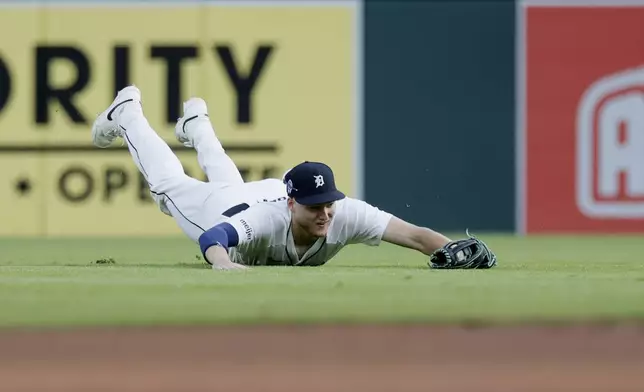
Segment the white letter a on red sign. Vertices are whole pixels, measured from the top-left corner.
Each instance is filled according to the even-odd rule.
[[[603,78],[592,84],[583,96],[578,109],[577,120],[576,200],[579,209],[586,216],[597,218],[644,218],[644,68],[638,68]]]

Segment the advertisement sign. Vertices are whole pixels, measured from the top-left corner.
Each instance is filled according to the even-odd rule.
[[[91,123],[112,101],[117,90],[131,83],[141,88],[144,111],[152,127],[172,147],[191,176],[206,180],[198,165],[195,151],[181,146],[174,138],[174,126],[181,113],[182,102],[195,95],[204,98],[209,105],[210,117],[220,141],[247,180],[281,176],[286,169],[305,160],[324,160],[336,171],[338,185],[352,196],[356,191],[352,185],[360,182],[354,166],[357,104],[356,28],[357,12],[354,2],[315,4],[295,1],[275,4],[269,1],[250,3],[190,3],[183,6],[145,3],[48,3],[46,7],[16,5],[3,7],[0,16],[0,200],[5,207],[0,212],[0,235],[163,235],[180,233],[173,219],[161,213],[148,194],[147,187],[124,145],[102,150],[91,145]]]
[[[644,2],[619,5],[618,1],[590,5],[579,2],[565,6],[550,2],[531,1],[522,5],[523,35],[523,59],[521,67],[524,76],[522,113],[524,134],[520,136],[524,165],[518,177],[523,181],[522,197],[523,201],[522,228],[526,232],[644,232],[644,40]]]

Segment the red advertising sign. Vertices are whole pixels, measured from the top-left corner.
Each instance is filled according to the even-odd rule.
[[[619,6],[616,0],[602,5],[564,6],[553,3],[528,2],[522,6],[523,33],[521,70],[523,77],[523,104],[519,139],[522,143],[522,169],[519,173],[522,203],[522,230],[528,233],[545,232],[644,232],[644,0],[639,6],[633,2]]]

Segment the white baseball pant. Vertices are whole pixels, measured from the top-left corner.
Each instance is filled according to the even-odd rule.
[[[224,213],[233,208],[245,203],[250,206],[264,199],[274,199],[287,196],[285,186],[279,179],[269,179],[245,183],[239,171],[220,143],[208,118],[200,118],[192,121],[191,126],[195,128],[193,144],[196,151],[199,165],[206,174],[208,182],[200,181],[185,174],[182,164],[165,141],[154,131],[145,117],[140,105],[126,105],[119,117],[119,124],[125,131],[124,138],[134,162],[149,184],[150,191],[154,199],[162,210],[166,209],[184,233],[196,243],[201,234],[224,219]]]

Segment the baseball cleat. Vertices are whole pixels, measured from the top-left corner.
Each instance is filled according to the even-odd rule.
[[[118,92],[117,96],[108,108],[97,117],[92,126],[92,140],[94,145],[100,148],[104,148],[109,147],[116,138],[123,136],[124,130],[118,124],[117,117],[127,105],[125,104],[134,102],[140,104],[141,98],[140,90],[134,86],[128,86]]]
[[[200,120],[205,119],[209,121],[207,106],[204,100],[200,98],[191,98],[183,103],[183,107],[184,115],[178,121],[175,127],[175,135],[178,141],[182,143],[187,147],[194,147],[193,139],[194,133],[196,129],[195,125]]]

